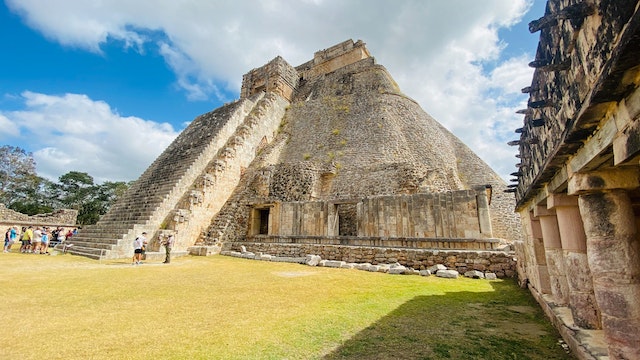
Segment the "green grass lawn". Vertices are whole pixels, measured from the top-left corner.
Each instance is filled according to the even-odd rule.
[[[559,338],[529,294],[510,280],[493,281],[396,275],[247,260],[221,256],[177,258],[169,265],[151,262],[135,267],[126,260],[100,262],[70,255],[51,256],[14,253],[0,256],[2,306],[0,315],[5,342],[0,347],[0,359],[571,359],[557,343]]]

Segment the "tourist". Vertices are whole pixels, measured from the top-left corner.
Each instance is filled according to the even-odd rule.
[[[147,243],[146,237],[147,233],[143,232],[140,236],[136,237],[133,244],[134,246],[134,253],[132,261],[132,265],[139,265],[141,262],[142,258],[143,248]]]
[[[38,254],[40,250],[42,239],[42,230],[39,229],[41,228],[36,228],[32,233],[31,245],[31,249],[29,252],[36,254]]]
[[[48,227],[43,227],[42,233],[42,237],[40,253],[43,254],[48,254],[49,240],[49,238]]]
[[[170,263],[170,258],[171,250],[174,244],[175,239],[173,234],[171,234],[161,243],[164,245],[166,253],[165,261],[162,263],[166,263],[166,264]]]
[[[22,243],[20,249],[21,253],[26,253],[30,251],[31,249],[31,242],[33,235],[32,225],[27,228],[23,227],[22,230],[21,243]]]
[[[8,238],[8,244],[6,239],[5,242],[4,252],[10,252],[11,248],[15,242],[18,236],[18,230],[17,226],[12,226],[14,227],[9,228],[8,233],[9,233]]]
[[[8,250],[10,247],[10,240],[11,232],[13,228],[11,227],[10,227],[6,230],[5,234],[4,247],[4,251],[5,253],[9,252]]]

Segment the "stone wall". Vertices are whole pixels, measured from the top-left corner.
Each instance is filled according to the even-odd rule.
[[[307,255],[318,255],[323,259],[333,260],[357,263],[386,264],[397,262],[404,266],[419,270],[423,270],[437,264],[442,264],[450,269],[454,269],[461,273],[473,270],[493,272],[500,278],[515,276],[516,262],[513,253],[498,251],[431,250],[421,249],[405,249],[378,247],[294,244],[259,243],[241,242],[230,245],[227,250],[241,251],[241,246],[245,246],[247,251],[285,257],[303,257]]]
[[[242,98],[247,98],[257,93],[264,92],[277,94],[290,102],[297,85],[298,77],[298,72],[281,57],[278,56],[264,66],[252,70],[243,76],[242,86],[240,96]]]
[[[296,67],[303,80],[311,79],[334,71],[359,61],[371,57],[363,42],[359,40],[354,43],[351,39],[326,49],[322,50],[316,52],[312,61]]]
[[[31,225],[36,226],[40,226],[59,227],[57,226],[67,227],[76,226],[77,216],[77,210],[67,209],[61,209],[51,213],[39,214],[31,216],[14,211],[8,208],[4,204],[0,204],[0,229],[12,226],[27,226]]]
[[[249,218],[249,235],[261,234],[266,218],[262,219],[264,212],[268,212],[268,234],[280,236],[299,235],[324,236],[346,236],[400,238],[450,238],[454,239],[473,238],[492,238],[487,196],[485,189],[429,194],[420,194],[370,197],[359,200],[346,201],[278,202],[253,205]]]

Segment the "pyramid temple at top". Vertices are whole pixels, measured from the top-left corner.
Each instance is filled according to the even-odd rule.
[[[131,256],[133,239],[145,230],[150,236],[152,249],[158,249],[157,237],[171,233],[176,234],[176,250],[184,252],[206,248],[208,252],[240,248],[300,256],[306,253],[323,253],[324,258],[340,258],[357,248],[388,249],[473,249],[488,250],[520,238],[520,220],[514,213],[514,200],[503,180],[464,144],[429,115],[413,100],[402,93],[386,69],[375,62],[362,41],[349,40],[317,52],[312,60],[293,68],[281,56],[244,75],[240,99],[197,117],[151,165],[97,224],[82,229],[74,242],[74,252],[96,258],[121,258]]]

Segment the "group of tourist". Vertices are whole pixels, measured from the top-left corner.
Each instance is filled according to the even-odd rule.
[[[132,265],[137,265],[141,264],[145,257],[146,248],[148,243],[146,236],[147,236],[147,232],[142,232],[142,234],[135,239],[133,243],[134,250],[134,254],[132,260]],[[165,247],[165,259],[163,263],[167,264],[170,263],[171,257],[171,250],[175,242],[175,238],[173,234],[167,236],[159,235],[158,239],[161,246]]]
[[[49,254],[49,247],[52,242],[60,243],[64,243],[76,233],[77,229],[70,229],[66,230],[61,227],[57,227],[52,230],[49,226],[23,226],[20,232],[17,226],[12,226],[5,231],[4,253],[10,252],[12,247],[18,240],[21,242],[20,253],[43,254]]]

